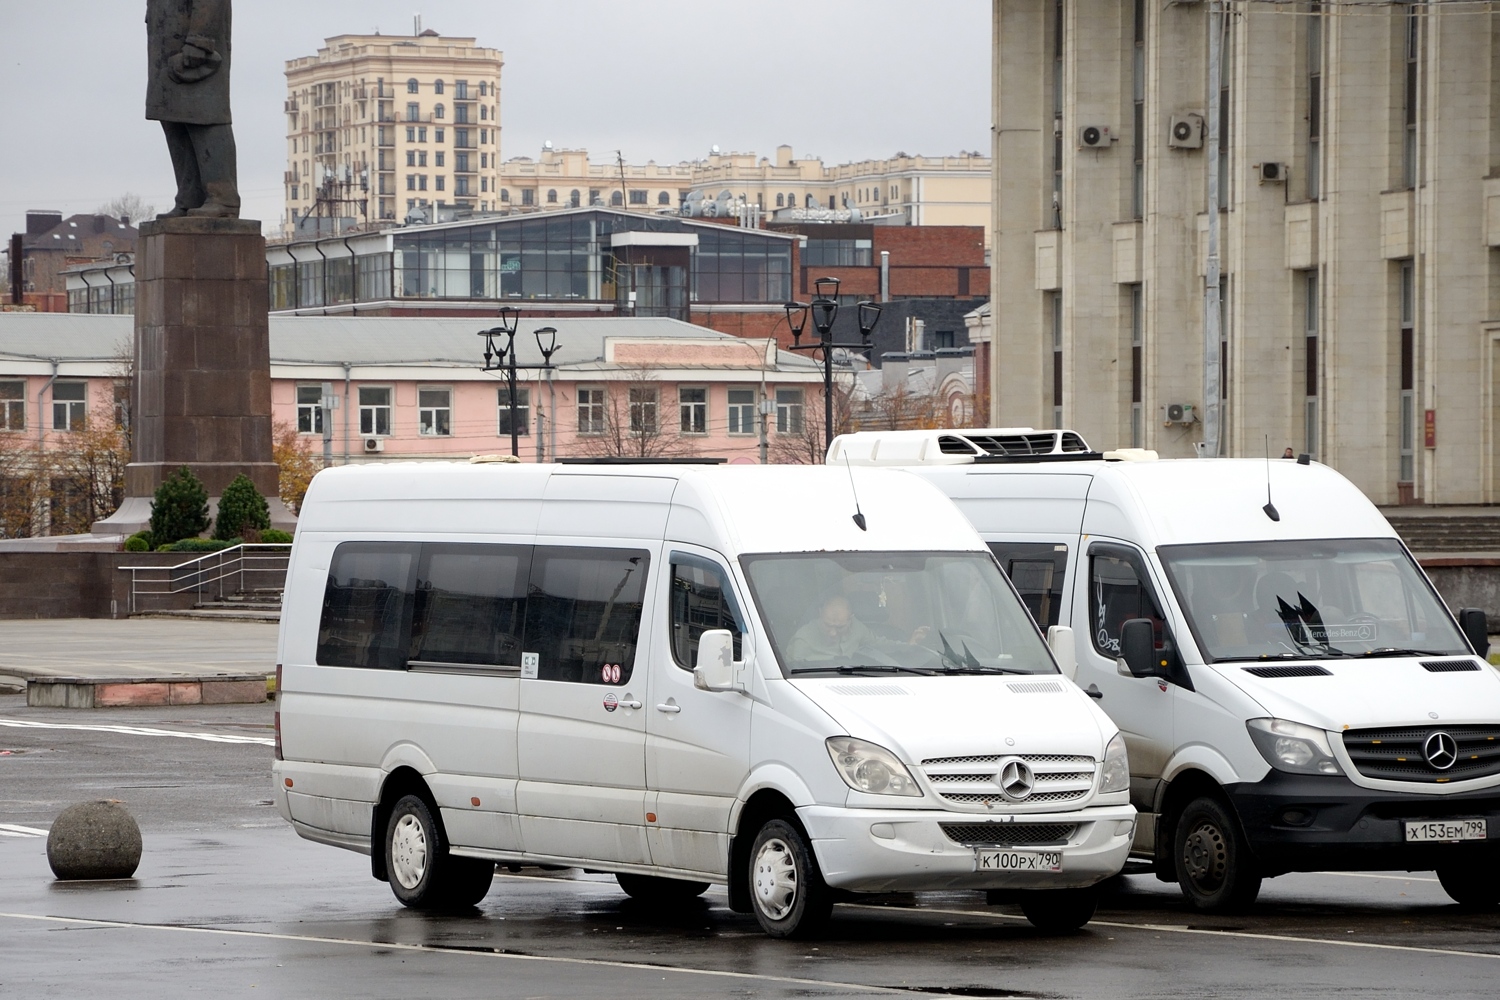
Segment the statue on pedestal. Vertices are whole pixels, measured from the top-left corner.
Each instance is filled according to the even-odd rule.
[[[162,122],[179,188],[173,209],[159,218],[193,217],[238,219],[241,205],[237,184],[236,154],[230,106],[230,64],[231,0],[147,0],[146,18],[149,56],[149,76],[145,118]]]

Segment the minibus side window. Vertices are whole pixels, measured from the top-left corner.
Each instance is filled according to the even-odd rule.
[[[1155,643],[1158,650],[1164,646],[1164,619],[1136,555],[1125,550],[1101,547],[1090,550],[1090,570],[1089,591],[1090,625],[1094,646],[1099,653],[1108,657],[1118,657],[1120,650],[1120,629],[1126,621],[1139,618],[1151,619],[1155,627]]]
[[[531,546],[424,543],[416,584],[411,656],[412,664],[493,666],[519,669],[531,556]]]
[[[690,671],[695,666],[699,638],[704,631],[714,629],[728,629],[733,635],[733,655],[735,659],[742,659],[743,617],[739,611],[731,586],[727,582],[727,572],[716,562],[687,554],[674,552],[671,556],[672,576],[670,609],[671,643],[674,659],[679,667]]]
[[[1065,544],[1037,543],[989,542],[988,546],[1011,581],[1040,629],[1059,624],[1069,548]]]
[[[316,660],[323,665],[381,669],[405,669],[409,644],[410,618],[418,545],[406,544],[350,542],[339,545],[334,553],[325,590]]]
[[[534,548],[528,588],[524,652],[539,654],[538,679],[616,685],[628,682],[632,674],[642,613],[649,558],[647,551],[538,546]]]

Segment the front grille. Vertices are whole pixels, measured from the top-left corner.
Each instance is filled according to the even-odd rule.
[[[1061,845],[1071,840],[1077,830],[1077,825],[1061,824],[990,823],[986,824],[939,824],[947,837],[956,843],[969,847],[986,846],[1010,847],[1017,846]]]
[[[1343,732],[1344,745],[1356,769],[1365,777],[1390,780],[1436,783],[1475,779],[1500,774],[1500,725],[1442,727],[1441,726],[1350,730]],[[1450,735],[1457,744],[1456,762],[1447,769],[1433,768],[1424,756],[1424,746],[1430,735],[1441,732]]]
[[[1020,755],[997,754],[926,759],[922,763],[923,773],[945,803],[966,811],[985,812],[999,807],[1009,810],[1082,802],[1093,793],[1097,764],[1093,758],[1073,755]],[[1012,758],[1024,761],[1032,770],[1035,780],[1031,794],[1020,801],[1007,800],[996,781],[1003,761]]]

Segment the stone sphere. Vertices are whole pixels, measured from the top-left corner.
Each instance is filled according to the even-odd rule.
[[[131,878],[142,858],[142,840],[138,824],[121,803],[114,801],[96,801],[72,805],[65,809],[52,824],[47,840],[48,861],[56,877],[61,880],[94,880]]]

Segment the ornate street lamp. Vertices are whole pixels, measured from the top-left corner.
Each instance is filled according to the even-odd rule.
[[[825,403],[825,450],[831,443],[833,432],[833,352],[840,349],[866,353],[872,348],[870,339],[881,313],[881,304],[863,300],[856,305],[860,341],[856,343],[834,342],[833,329],[840,306],[837,296],[841,280],[835,277],[824,277],[814,280],[816,296],[811,303],[789,302],[784,306],[793,340],[791,350],[822,354]],[[803,345],[799,341],[810,317],[819,337],[815,343]]]
[[[504,306],[499,311],[499,325],[479,333],[485,340],[483,371],[501,371],[505,376],[509,391],[509,419],[512,456],[518,457],[519,445],[517,378],[519,370],[555,371],[551,359],[560,347],[556,342],[557,329],[549,326],[536,329],[534,335],[543,360],[542,364],[518,364],[515,342],[520,313],[514,307]],[[498,336],[506,338],[503,345],[495,343]]]

